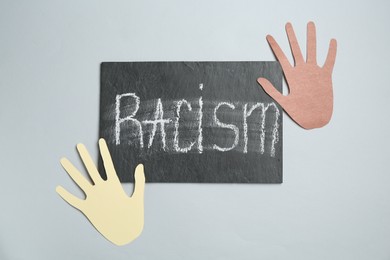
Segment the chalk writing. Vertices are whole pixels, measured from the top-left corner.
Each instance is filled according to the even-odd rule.
[[[168,100],[162,101],[161,98],[143,101],[134,93],[124,93],[116,95],[115,103],[115,128],[113,132],[115,145],[123,145],[123,140],[127,146],[139,144],[139,148],[144,148],[144,142],[148,141],[146,149],[156,149],[160,148],[164,151],[172,153],[202,153],[204,149],[225,152],[233,150],[244,153],[253,152],[263,154],[267,151],[271,157],[275,157],[275,145],[279,139],[279,121],[280,112],[275,103],[247,102],[203,101],[202,97],[196,100]],[[214,138],[214,143],[204,146],[203,127],[221,132],[227,139],[222,142],[224,146],[216,142],[222,138]],[[248,149],[249,132],[252,133],[252,143],[259,141],[258,146]],[[166,131],[172,132],[168,137]],[[209,115],[204,119],[204,113]],[[204,88],[202,83],[199,88]],[[125,132],[126,137],[122,137]]]

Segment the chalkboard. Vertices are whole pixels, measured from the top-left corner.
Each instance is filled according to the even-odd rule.
[[[134,169],[138,163],[144,163],[146,182],[232,183],[282,183],[282,109],[262,89],[255,80],[259,77],[266,77],[280,92],[282,88],[282,73],[279,63],[275,62],[102,62],[101,67],[100,119],[99,135],[106,140],[121,182],[132,182]],[[99,168],[103,179],[105,175],[100,159]]]

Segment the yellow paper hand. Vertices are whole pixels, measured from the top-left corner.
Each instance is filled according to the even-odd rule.
[[[99,139],[99,146],[107,176],[107,180],[103,180],[100,175],[87,150],[83,144],[78,144],[77,148],[81,158],[94,184],[94,185],[87,181],[71,162],[65,158],[61,158],[61,164],[69,175],[79,187],[83,190],[86,195],[85,200],[81,200],[70,193],[60,186],[57,186],[56,191],[69,204],[82,212],[102,235],[110,241],[117,245],[124,245],[136,239],[142,233],[144,222],[144,191],[145,183],[144,168],[142,164],[138,165],[135,170],[135,178],[134,191],[132,197],[127,196],[117,176],[105,139]]]

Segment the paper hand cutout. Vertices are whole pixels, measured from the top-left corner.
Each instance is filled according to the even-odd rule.
[[[124,245],[136,239],[142,233],[144,222],[144,189],[145,183],[144,168],[142,164],[138,165],[135,170],[135,178],[134,191],[132,197],[128,196],[123,189],[115,170],[107,145],[104,139],[99,139],[99,146],[107,176],[107,180],[102,179],[88,152],[83,144],[78,144],[77,148],[83,162],[94,184],[94,185],[87,181],[71,162],[65,158],[61,158],[61,164],[69,175],[79,187],[83,190],[86,195],[86,199],[82,200],[76,197],[67,191],[61,186],[57,186],[56,191],[62,198],[72,206],[81,211],[90,221],[100,233],[110,241],[117,245]]]
[[[332,117],[333,107],[332,73],[336,56],[337,43],[335,39],[331,40],[325,64],[321,67],[317,65],[316,56],[316,31],[314,22],[309,22],[307,26],[307,58],[305,63],[293,29],[290,23],[286,23],[286,30],[295,64],[294,67],[290,64],[284,53],[271,35],[267,35],[267,40],[274,54],[281,65],[289,88],[289,94],[285,96],[275,89],[273,85],[265,78],[259,78],[257,81],[262,87],[275,101],[279,103],[294,121],[302,127],[306,129],[310,129],[322,127],[328,123]]]

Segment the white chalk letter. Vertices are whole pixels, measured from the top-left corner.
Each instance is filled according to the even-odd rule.
[[[203,134],[202,129],[203,111],[203,101],[201,96],[199,99],[199,115],[198,119],[199,123],[198,130],[198,142],[197,146],[199,153],[202,153],[203,151]],[[203,84],[202,85],[203,87]]]
[[[220,106],[224,105],[234,110],[235,108],[236,107],[232,104],[227,102],[221,102],[215,107],[213,115],[214,120],[217,125],[223,128],[225,128],[230,129],[234,131],[235,137],[234,142],[231,147],[223,148],[222,148],[215,144],[213,145],[213,149],[215,149],[223,152],[228,151],[233,149],[237,146],[239,139],[239,131],[238,127],[232,124],[227,124],[220,122],[218,118],[217,117],[217,112],[220,107]]]
[[[137,127],[138,125],[138,132],[137,136],[139,137],[140,145],[141,148],[143,148],[143,137],[142,126],[140,122],[136,119],[133,118],[136,114],[139,108],[140,102],[140,98],[133,93],[124,93],[126,94],[116,95],[116,105],[115,110],[116,114],[115,119],[115,135],[116,145],[120,145],[120,131],[121,133],[120,124],[126,121],[130,121],[133,122]],[[135,105],[133,110],[130,114],[129,116],[122,118],[120,116],[121,102],[122,97],[131,97],[136,100],[135,101]]]
[[[161,100],[161,98],[157,99],[157,104],[156,109],[154,115],[154,120],[147,120],[141,121],[145,124],[152,124],[153,126],[151,135],[149,140],[148,147],[149,148],[150,148],[153,142],[157,128],[157,124],[160,124],[160,127],[162,142],[164,152],[166,148],[166,142],[165,123],[170,123],[170,119],[163,119],[164,112]]]
[[[278,120],[280,113],[277,107],[274,103],[270,103],[265,106],[264,107],[264,103],[257,103],[251,107],[248,112],[247,108],[247,104],[244,105],[243,110],[243,117],[244,139],[244,148],[243,152],[247,154],[248,133],[247,118],[251,115],[254,110],[260,107],[261,109],[260,133],[260,153],[264,155],[265,147],[265,128],[266,112],[270,106],[274,107],[275,111],[275,121],[272,132],[272,139],[270,155],[273,157],[275,156],[275,145],[279,139],[279,134],[278,130],[279,126],[278,124]]]
[[[179,146],[179,130],[178,132],[179,127],[180,113],[181,107],[184,103],[186,104],[189,111],[192,111],[192,108],[190,103],[188,103],[188,101],[184,99],[183,99],[179,101],[178,100],[176,112],[177,116],[177,117],[174,124],[175,124],[174,141],[174,148],[176,152],[181,152],[186,153],[191,150],[192,146],[196,143],[194,142],[192,142],[189,146],[181,148]]]
[[[248,133],[247,119],[257,107],[262,107],[261,115],[262,119],[262,121],[260,125],[260,151],[263,155],[264,149],[264,139],[265,135],[264,130],[264,124],[265,120],[264,111],[264,104],[262,103],[257,103],[254,105],[247,112],[247,104],[244,105],[243,110],[243,119],[244,139],[244,148],[243,153],[247,153]]]

